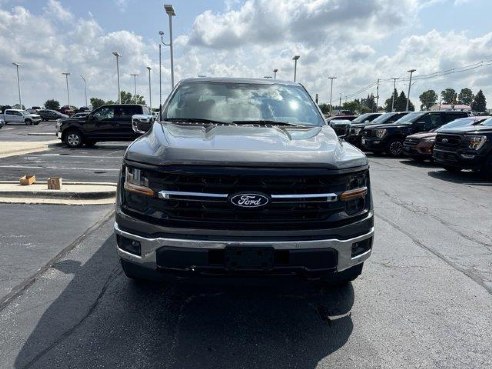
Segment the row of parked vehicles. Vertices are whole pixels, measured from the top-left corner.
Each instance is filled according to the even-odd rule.
[[[352,120],[341,117],[328,118],[329,123],[335,130],[339,136],[343,136],[345,140],[365,151],[373,152],[377,154],[384,153],[394,157],[399,157],[405,155],[417,161],[431,160],[449,171],[455,172],[465,169],[471,169],[492,176],[492,116],[471,116],[468,112],[456,111],[424,111],[422,112],[405,112],[371,113],[364,114]]]

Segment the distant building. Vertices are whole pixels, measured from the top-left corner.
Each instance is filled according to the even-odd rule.
[[[442,104],[438,103],[431,106],[429,110],[432,111],[446,110],[465,111],[471,111],[471,107],[470,105],[460,104]]]

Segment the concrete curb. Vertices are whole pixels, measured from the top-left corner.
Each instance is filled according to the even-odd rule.
[[[61,190],[48,190],[46,184],[42,183],[38,183],[28,186],[21,186],[15,181],[0,181],[0,203],[12,203],[43,204],[79,205],[102,204],[112,204],[115,200],[117,187],[115,183],[101,182],[64,182]]]

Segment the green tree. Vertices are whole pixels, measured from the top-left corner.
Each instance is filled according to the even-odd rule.
[[[482,91],[483,90],[479,90],[473,101],[471,105],[472,110],[478,112],[485,112],[486,110],[486,99]]]
[[[392,110],[393,100],[396,104],[396,102],[398,98],[398,94],[396,89],[395,88],[391,97],[385,100],[384,109],[387,112],[391,112]],[[394,106],[396,107],[396,105]]]
[[[446,88],[445,90],[441,91],[441,97],[444,103],[447,104],[453,104],[455,101],[456,96],[456,92],[454,89],[450,88]]]
[[[473,102],[474,98],[474,96],[472,90],[468,88],[463,88],[458,95],[458,101],[463,104],[469,105]]]
[[[120,91],[121,97],[121,103],[124,104],[135,104],[146,105],[146,103],[144,97],[138,94],[134,96],[129,92],[125,91]]]
[[[106,104],[104,100],[99,98],[93,97],[89,99],[93,109],[96,109]]]
[[[421,103],[420,109],[422,110],[427,109],[427,110],[436,103],[438,99],[438,95],[435,91],[431,89],[431,90],[424,91],[419,97],[420,100],[422,104]]]
[[[329,114],[330,108],[329,104],[323,103],[321,104],[319,104],[319,106],[323,114]]]
[[[49,109],[56,110],[60,109],[60,104],[57,100],[51,99],[50,99],[46,101],[44,105],[46,109]]]
[[[355,101],[344,102],[342,107],[344,111],[345,110],[348,110],[352,112],[355,112],[359,110],[359,103],[357,100],[353,100]]]
[[[363,106],[362,109],[364,110],[368,110],[368,112],[373,112],[377,110],[377,108],[375,98],[373,94],[369,95],[368,95],[366,99],[362,99],[361,104]],[[363,108],[365,107],[366,109]]]
[[[395,102],[395,111],[406,111],[407,98],[404,92],[402,90],[400,94],[398,97]],[[415,108],[414,104],[410,101],[408,110],[410,111],[414,111],[416,109]]]

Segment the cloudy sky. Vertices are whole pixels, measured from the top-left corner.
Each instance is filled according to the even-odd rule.
[[[313,96],[318,93],[321,102],[328,102],[330,93],[329,76],[337,76],[333,88],[333,99],[354,99],[376,92],[376,80],[380,79],[380,105],[390,96],[393,85],[392,77],[398,77],[397,90],[408,89],[408,69],[415,68],[411,99],[418,104],[419,93],[431,88],[439,92],[448,87],[458,90],[468,86],[475,93],[482,88],[492,108],[492,33],[489,25],[492,12],[492,2],[487,0],[170,0],[176,11],[173,23],[176,80],[200,75],[215,76],[260,77],[273,75],[273,68],[280,69],[276,78],[288,80],[293,78],[293,55],[300,55],[297,71],[297,80],[305,85]],[[159,29],[169,36],[168,19],[161,0],[0,0],[0,104],[15,104],[18,100],[16,72],[12,62],[20,63],[22,99],[25,106],[42,105],[47,99],[54,98],[66,105],[67,99],[65,80],[61,72],[69,72],[71,103],[78,106],[85,104],[81,74],[86,78],[89,98],[117,99],[115,51],[120,52],[121,90],[133,91],[133,73],[137,73],[137,93],[143,94],[148,102],[148,66],[152,67],[152,103],[155,107],[159,102],[158,66]],[[163,46],[162,73],[163,100],[170,90],[170,69],[169,48]]]

